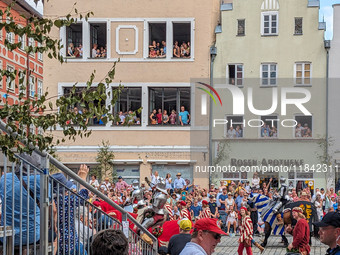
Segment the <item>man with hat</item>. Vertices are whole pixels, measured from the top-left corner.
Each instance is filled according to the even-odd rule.
[[[217,245],[221,240],[221,235],[226,235],[226,233],[221,230],[219,223],[217,219],[208,218],[204,218],[197,221],[194,227],[193,232],[191,236],[191,242],[187,243],[180,255],[211,255],[214,251]]]
[[[320,228],[319,229],[320,241],[324,244],[328,245],[330,247],[327,251],[326,255],[340,255],[340,247],[338,243],[338,242],[340,238],[340,213],[338,212],[328,212],[323,218],[321,222],[315,222],[312,224]]]
[[[177,173],[177,176],[176,174],[177,179],[175,179],[174,184],[174,189],[178,189],[179,190],[183,189],[186,185],[186,183],[184,179],[182,178],[181,177],[181,173]]]
[[[101,185],[100,188],[103,188],[105,192],[108,192],[109,190],[109,188],[111,185],[109,181],[109,179],[107,176],[104,181]]]
[[[129,185],[124,181],[123,182],[122,176],[119,176],[118,178],[118,182],[116,184],[116,188],[119,193],[122,193],[124,189],[125,190]]]
[[[303,193],[302,191],[300,197],[299,201],[305,201],[310,202],[307,196],[307,193],[303,191]]]
[[[180,219],[182,219],[186,218],[190,220],[191,220],[191,216],[189,211],[186,207],[186,203],[185,201],[181,201],[179,205],[180,209]]]
[[[178,224],[180,229],[180,233],[171,237],[169,242],[168,249],[168,254],[173,255],[179,255],[186,245],[188,243],[191,241],[191,236],[190,232],[192,227],[192,225],[191,221],[185,218],[183,219],[178,221]]]

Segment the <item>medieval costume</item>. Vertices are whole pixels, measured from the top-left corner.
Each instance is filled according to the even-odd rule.
[[[292,212],[298,212],[300,218],[294,228],[293,233],[293,241],[292,243],[293,249],[297,249],[302,255],[306,255],[310,253],[309,239],[310,237],[310,229],[308,223],[303,214],[303,210],[299,207],[294,207],[296,208],[293,208]]]
[[[187,219],[191,220],[191,216],[189,211],[186,207],[186,202],[182,201],[180,203],[181,210],[180,211],[180,219],[187,218]]]
[[[201,218],[211,218],[211,212],[209,207],[209,203],[205,200],[203,200],[202,203],[203,210],[201,216]]]

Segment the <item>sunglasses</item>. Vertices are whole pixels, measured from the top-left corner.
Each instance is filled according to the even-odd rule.
[[[221,234],[216,233],[209,231],[205,231],[208,233],[212,235],[215,240],[217,240],[221,239]]]

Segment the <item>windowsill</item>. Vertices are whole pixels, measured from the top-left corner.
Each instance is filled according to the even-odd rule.
[[[246,35],[244,34],[238,34],[235,36],[240,37],[244,37]]]
[[[278,34],[263,34],[260,36],[265,37],[269,37],[278,36]]]
[[[148,124],[147,127],[184,127],[188,126],[188,127],[192,126],[189,124],[185,125],[181,126],[183,125],[173,124],[164,125],[158,124]]]
[[[86,59],[98,60],[96,59],[100,60],[109,59],[107,57],[103,57],[95,58],[89,57]],[[83,57],[79,57],[77,58],[81,58]],[[75,57],[74,56],[74,58],[75,58]]]
[[[184,60],[188,59],[189,60],[193,58],[189,57],[178,57],[180,58],[176,57],[171,57],[171,59],[175,59],[176,60],[180,59]]]
[[[235,86],[239,88],[243,88],[245,86],[241,85],[229,84],[227,85]]]
[[[279,137],[259,137],[259,139],[279,139]]]
[[[113,124],[115,125],[111,125],[111,127],[128,127],[126,128],[131,127],[140,127],[143,125],[139,124],[135,124],[127,125],[129,124],[125,125],[119,125]]]
[[[312,87],[312,85],[310,84],[305,84],[307,85],[301,84],[295,84],[294,87]]]
[[[295,33],[292,35],[296,36],[300,36],[304,34],[303,33],[299,34]]]
[[[82,59],[82,57],[78,57],[67,56],[63,58],[67,59]]]
[[[150,58],[146,57],[148,58],[120,58],[120,62],[194,62],[194,58],[193,57],[189,58],[170,58],[172,59],[164,58]],[[63,57],[66,61],[71,62],[83,62],[87,63],[94,62],[114,62],[118,61],[118,58],[83,58],[67,57]]]
[[[277,87],[277,85],[260,85],[260,88],[268,88]]]
[[[162,57],[148,57],[148,59],[166,59],[166,56]]]

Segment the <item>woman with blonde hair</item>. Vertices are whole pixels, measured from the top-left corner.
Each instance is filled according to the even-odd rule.
[[[292,210],[292,214],[293,218],[297,221],[293,231],[291,226],[288,226],[286,229],[287,232],[292,234],[293,236],[293,243],[289,244],[287,249],[291,252],[299,253],[302,255],[308,255],[310,252],[309,240],[310,236],[310,229],[302,208],[298,207],[294,207]]]

